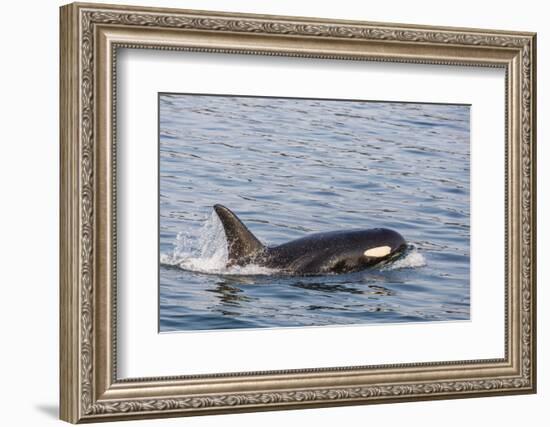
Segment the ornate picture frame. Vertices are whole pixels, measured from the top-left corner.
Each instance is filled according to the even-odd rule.
[[[60,286],[60,418],[71,423],[270,410],[529,393],[536,392],[536,100],[536,35],[531,33],[360,22],[77,3],[61,7],[60,120],[61,153]],[[337,367],[165,377],[121,379],[117,378],[116,283],[117,254],[116,213],[116,74],[117,48],[185,51],[423,64],[460,65],[503,68],[506,74],[505,163],[505,269],[505,338],[503,358],[460,361]]]

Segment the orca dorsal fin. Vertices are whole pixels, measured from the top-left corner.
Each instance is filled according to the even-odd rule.
[[[248,259],[254,255],[265,250],[265,246],[255,237],[235,214],[230,210],[222,205],[216,204],[214,209],[220,220],[223,226],[227,240],[228,258],[228,264],[233,265],[233,264],[242,265]]]

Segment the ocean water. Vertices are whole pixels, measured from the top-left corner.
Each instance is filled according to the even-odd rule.
[[[159,94],[159,155],[160,177],[159,295],[161,332],[250,328],[268,328],[383,323],[468,320],[470,316],[470,106],[460,105],[174,94]],[[354,273],[304,277],[284,275],[256,265],[226,268],[227,252],[224,231],[211,206],[220,203],[232,210],[265,245],[276,245],[317,232],[349,229],[383,227],[399,231],[409,243],[404,256],[389,264]]]

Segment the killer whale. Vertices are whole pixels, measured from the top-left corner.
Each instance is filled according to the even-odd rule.
[[[395,258],[401,254],[406,247],[405,239],[396,231],[389,229],[382,228],[336,231],[312,234],[275,247],[268,247],[262,244],[233,212],[220,204],[215,204],[214,209],[223,226],[227,242],[228,259],[227,266],[256,264],[264,267],[276,269],[282,272],[297,275],[312,275],[354,272]]]

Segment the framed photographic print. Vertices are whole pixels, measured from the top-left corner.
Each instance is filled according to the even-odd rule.
[[[535,33],[451,28],[76,3],[61,7],[61,347],[60,352],[61,418],[72,423],[84,422],[527,393],[536,392],[535,119]]]

